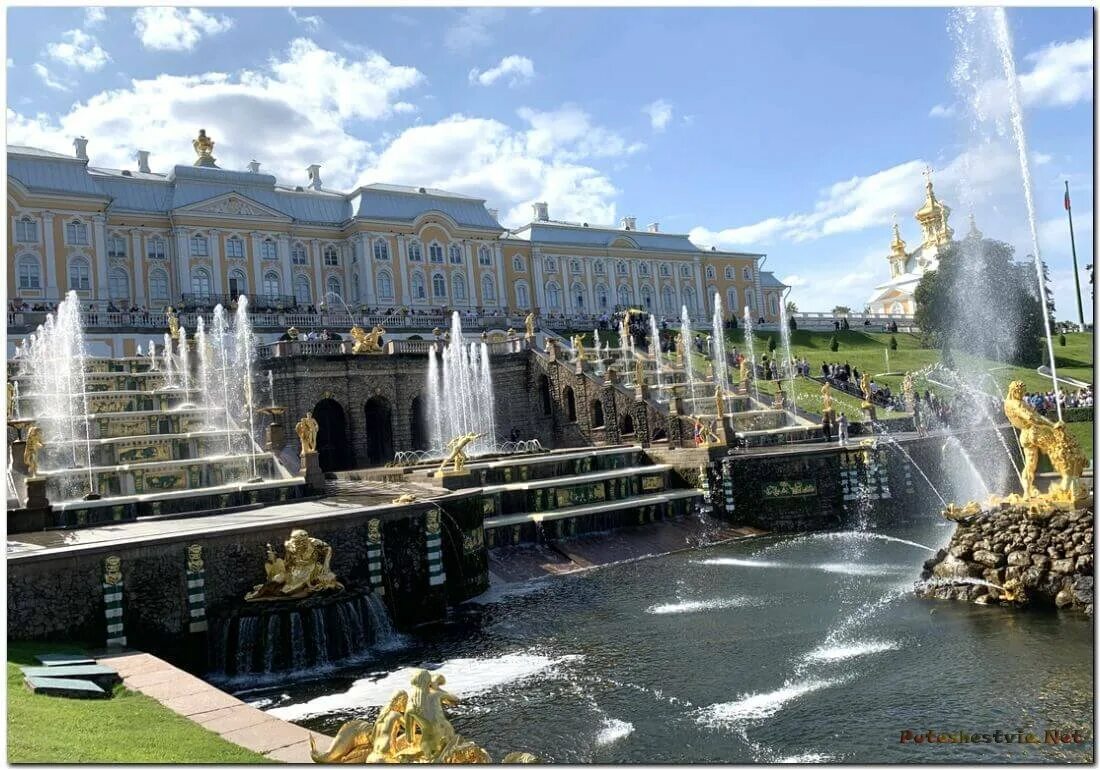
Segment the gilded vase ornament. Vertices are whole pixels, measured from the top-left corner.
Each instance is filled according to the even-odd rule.
[[[445,715],[445,707],[453,707],[461,703],[457,697],[443,689],[445,676],[418,669],[413,672],[409,687],[397,691],[373,722],[366,720],[353,720],[342,725],[327,751],[318,751],[312,735],[310,739],[311,757],[315,763],[425,763],[456,764],[487,763],[492,760],[485,750],[457,733]],[[537,758],[527,752],[512,752],[505,756],[505,762],[524,763],[536,762]]]
[[[211,138],[207,136],[205,129],[200,129],[197,138],[193,140],[193,147],[198,157],[194,163],[195,166],[213,166],[215,160],[212,155],[215,143]]]
[[[24,463],[26,467],[27,476],[31,478],[36,477],[38,473],[38,454],[44,448],[45,444],[40,428],[36,425],[32,425],[28,431],[24,451]]]
[[[1020,431],[1019,440],[1024,455],[1025,463],[1021,478],[1025,497],[1036,494],[1035,477],[1040,456],[1045,453],[1050,459],[1052,465],[1061,478],[1051,490],[1051,496],[1072,502],[1077,494],[1077,483],[1087,462],[1086,456],[1074,436],[1068,432],[1063,422],[1054,423],[1041,415],[1024,400],[1025,386],[1022,381],[1013,381],[1009,386],[1003,408],[1006,416],[1012,426]]]
[[[305,530],[297,529],[292,531],[284,546],[284,557],[278,557],[271,545],[266,546],[267,555],[264,567],[267,581],[257,585],[244,597],[246,601],[292,599],[301,599],[318,593],[343,590],[343,586],[331,570],[332,548],[321,539],[310,537]]]
[[[295,430],[299,438],[301,446],[300,456],[304,458],[306,454],[316,452],[316,445],[319,429],[319,424],[312,416],[312,412],[308,410],[306,414],[296,425]]]
[[[448,463],[453,464],[452,473],[462,473],[467,457],[465,449],[470,443],[487,434],[471,432],[452,438],[448,443],[448,453],[441,463],[437,471],[437,475],[443,474]]]
[[[203,546],[194,544],[187,547],[187,570],[190,572],[198,572],[202,571],[204,567],[203,557]]]

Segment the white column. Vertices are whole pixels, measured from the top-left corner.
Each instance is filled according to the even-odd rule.
[[[502,309],[506,307],[510,307],[510,303],[505,285],[504,259],[500,242],[493,244],[492,250],[496,277],[496,306]]]
[[[309,239],[309,252],[313,267],[313,291],[312,296],[315,307],[324,301],[324,297],[326,289],[322,267],[322,258],[320,245],[318,239]]]
[[[475,255],[473,246],[467,241],[463,245],[467,270],[467,296],[466,305],[472,308],[484,303],[477,302],[479,288],[476,284],[474,264]]]
[[[107,300],[109,295],[107,278],[108,272],[108,261],[106,246],[105,215],[97,214],[92,217],[93,227],[94,259],[96,267],[96,285],[92,299]]]
[[[360,252],[360,289],[363,296],[360,301],[365,303],[372,308],[376,305],[375,294],[373,260],[373,254],[369,235],[361,232],[358,237]]]
[[[757,315],[754,322],[761,316],[766,317],[764,301],[763,300],[763,293],[761,285],[759,267],[758,263],[754,260],[752,270],[753,289],[757,297]]]
[[[209,250],[212,268],[212,290],[217,295],[221,295],[225,290],[223,287],[225,278],[223,274],[225,270],[222,258],[222,250],[221,245],[222,231],[213,228],[210,232],[209,243]]]
[[[133,267],[133,283],[134,287],[133,300],[136,305],[140,307],[146,304],[146,291],[144,271],[145,256],[143,250],[143,241],[140,228],[132,228],[130,232],[131,238],[131,252]]]
[[[410,306],[413,300],[411,291],[408,258],[408,249],[407,236],[403,234],[396,234],[396,241],[397,245],[396,262],[393,273],[395,286],[394,301],[396,306]],[[398,274],[400,278],[400,287],[396,286]]]
[[[43,287],[45,297],[49,299],[59,299],[59,285],[56,272],[56,261],[57,257],[54,238],[54,219],[55,215],[51,212],[43,212],[43,219],[45,254],[45,283]]]
[[[189,290],[189,258],[187,238],[187,234],[184,228],[178,227],[172,229],[174,247],[176,254],[176,270],[177,300],[182,300],[182,294]]]
[[[254,295],[262,295],[264,268],[260,253],[259,247],[261,238],[258,232],[253,231],[248,234],[250,243],[253,279],[250,283],[249,292]]]
[[[290,257],[290,245],[288,236],[285,234],[279,234],[276,239],[277,253],[279,257],[281,265],[281,293],[286,296],[293,295],[292,269]]]
[[[703,268],[700,257],[694,257],[695,265],[696,299],[696,308],[693,309],[693,314],[697,316],[701,312],[700,308],[706,306],[703,302],[704,295],[703,280]]]
[[[547,312],[542,269],[542,255],[540,249],[534,248],[532,251],[532,274],[534,284],[531,298],[541,315]]]

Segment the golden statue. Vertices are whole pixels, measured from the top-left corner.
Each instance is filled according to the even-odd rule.
[[[1020,431],[1019,440],[1024,454],[1025,464],[1021,477],[1025,497],[1035,494],[1035,476],[1040,454],[1046,454],[1061,477],[1056,489],[1050,490],[1072,501],[1077,491],[1077,482],[1088,460],[1077,441],[1062,422],[1054,423],[1037,413],[1033,407],[1023,400],[1026,385],[1021,381],[1013,381],[1009,386],[1003,408],[1006,416],[1013,427]]]
[[[312,416],[312,412],[308,410],[306,414],[296,425],[295,430],[299,438],[301,447],[300,456],[304,458],[305,454],[317,452],[316,447],[319,428],[319,424]]]
[[[822,407],[822,414],[834,412],[833,401],[831,394],[831,386],[829,382],[825,382],[821,387]]]
[[[443,460],[437,471],[437,475],[442,475],[448,463],[453,463],[452,473],[461,473],[467,459],[465,448],[471,443],[486,434],[471,432],[453,438],[449,441],[448,446],[449,453]]]
[[[204,563],[202,558],[203,546],[198,544],[193,544],[187,547],[187,571],[192,572],[198,572],[203,571]]]
[[[582,362],[586,359],[585,350],[583,344],[583,335],[574,335],[571,339],[572,346],[575,352],[576,360]]]
[[[864,399],[861,405],[864,408],[870,408],[872,404],[871,400],[872,396],[871,383],[871,377],[869,373],[865,371],[860,380],[860,389]]]
[[[304,529],[294,529],[284,544],[285,556],[278,558],[271,545],[267,544],[267,558],[264,566],[267,579],[264,583],[257,585],[244,597],[246,601],[288,599],[299,599],[324,591],[342,590],[343,586],[329,568],[333,549],[322,540],[310,537]]]
[[[170,306],[165,310],[170,338],[173,340],[179,340],[180,329],[178,315],[174,308]]]
[[[915,412],[916,405],[915,386],[913,377],[911,372],[906,372],[903,379],[902,389],[903,391],[903,399],[906,406],[906,410],[910,412]]]
[[[28,431],[24,451],[24,462],[26,466],[27,477],[32,478],[37,476],[38,470],[38,457],[39,451],[43,449],[45,445],[40,428],[36,425],[32,425]]]
[[[214,141],[206,135],[205,129],[200,129],[197,138],[193,140],[193,147],[198,157],[194,164],[197,166],[208,166],[213,165],[214,159],[212,155],[214,146]]]
[[[417,500],[417,496],[410,493],[404,493],[390,502],[393,504],[406,504],[411,503]],[[377,521],[376,519],[371,521]]]
[[[342,725],[327,751],[319,752],[311,735],[311,757],[315,763],[429,763],[452,764],[487,763],[492,760],[485,750],[457,734],[447,718],[444,708],[459,705],[459,699],[442,688],[446,681],[442,674],[432,675],[428,670],[418,669],[413,672],[409,688],[398,691],[374,721],[354,720]],[[538,761],[533,755],[523,752],[512,752],[505,757],[504,762],[530,763]]]
[[[359,354],[378,353],[382,352],[381,341],[381,337],[385,333],[385,329],[380,325],[375,325],[369,333],[362,328],[355,324],[350,331],[350,335],[354,341],[353,354]]]
[[[524,321],[526,330],[526,339],[533,339],[535,336],[535,315],[533,311],[531,311],[526,316]]]
[[[10,421],[14,416],[14,409],[16,393],[16,387],[13,381],[9,381],[7,384],[7,417]]]
[[[104,584],[111,586],[119,585],[123,578],[121,571],[121,559],[117,556],[107,556],[104,561]]]
[[[752,374],[751,363],[747,357],[741,359],[739,370],[740,381],[747,384],[752,379]]]
[[[292,326],[285,331],[290,341],[299,341],[299,331],[296,327]]]
[[[716,415],[719,420],[724,419],[725,413],[725,393],[720,384],[715,390]]]

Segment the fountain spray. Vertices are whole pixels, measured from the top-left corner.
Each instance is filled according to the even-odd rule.
[[[759,388],[756,373],[756,367],[755,346],[753,332],[753,326],[751,314],[748,306],[746,304],[743,314],[743,331],[746,349],[746,354],[749,359],[751,367],[753,388],[755,398],[759,403]]]
[[[695,381],[692,358],[693,338],[690,316],[686,305],[682,305],[681,320],[681,335],[683,351],[683,366],[688,389],[689,398],[691,405],[691,413],[694,413],[695,405]]]
[[[794,370],[791,349],[791,335],[786,302],[780,302],[780,335],[785,357],[785,378],[787,382],[787,397],[792,408],[795,406],[796,398],[794,387]]]
[[[256,456],[255,413],[253,397],[253,373],[254,339],[247,311],[249,302],[247,296],[241,295],[238,299],[234,327],[236,361],[238,366],[243,366],[245,376],[244,389],[244,399],[249,428],[248,443],[252,475],[248,482],[253,483],[263,481],[258,473]]]
[[[723,318],[723,309],[721,295],[715,291],[713,298],[714,310],[712,320],[714,375],[717,385],[725,392],[729,389],[728,372],[728,361],[726,355]]]
[[[656,377],[657,397],[659,401],[664,396],[662,370],[663,365],[659,332],[655,317],[652,313],[649,315],[650,337],[650,344],[656,371]]]

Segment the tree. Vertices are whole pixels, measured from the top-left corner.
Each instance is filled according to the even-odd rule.
[[[1022,267],[1013,261],[1014,250],[1009,244],[989,239],[967,239],[943,245],[940,250],[938,269],[924,274],[914,293],[916,305],[915,322],[922,332],[922,342],[927,346],[940,348],[946,354],[952,348],[988,358],[999,358],[1002,349],[1008,361],[1032,366],[1042,360],[1042,314],[1034,278],[1027,280]]]
[[[1066,338],[1064,333],[1060,333],[1062,334],[1059,334],[1059,345],[1065,347],[1066,345]]]
[[[838,305],[833,308],[832,312],[834,316],[839,316],[846,315],[850,313],[850,308],[847,306]]]
[[[895,335],[891,334],[890,338],[889,347],[890,350],[897,350],[898,346],[897,341]]]
[[[785,304],[785,308],[788,315],[792,315],[798,311],[797,303],[793,300],[787,300]]]
[[[830,351],[835,352],[839,351],[839,343],[836,335],[835,334],[831,336],[829,347]]]
[[[776,349],[776,339],[774,335],[769,335],[767,348],[768,352],[774,353]]]
[[[797,327],[797,322],[793,315],[788,316],[788,322],[789,328],[792,332],[797,330],[798,326]]]

